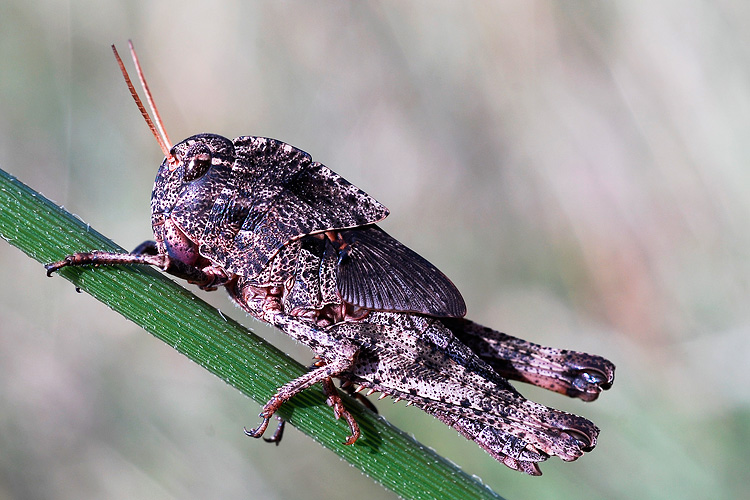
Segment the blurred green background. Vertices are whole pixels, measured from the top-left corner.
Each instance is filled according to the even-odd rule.
[[[748,311],[750,184],[750,6],[743,1],[592,2],[511,1],[493,2],[262,2],[228,1],[74,2],[5,0],[0,6],[0,165],[127,248],[150,238],[149,195],[161,154],[127,93],[108,46],[134,40],[173,142],[198,132],[270,136],[302,148],[389,206],[393,214],[382,226],[440,267],[462,289],[472,319],[535,342],[603,354],[618,365],[615,387],[591,405],[523,387],[522,392],[540,402],[587,416],[603,429],[597,449],[574,464],[550,459],[541,478],[530,478],[506,469],[453,431],[415,409],[383,402],[378,405],[387,418],[511,499],[732,499],[746,495],[750,437],[750,315]],[[259,407],[61,279],[46,279],[42,267],[3,242],[0,256],[0,498],[212,498],[327,499],[395,497],[291,428],[278,449],[243,437],[242,426],[256,424]],[[219,293],[201,295],[307,364],[310,352],[245,316]]]

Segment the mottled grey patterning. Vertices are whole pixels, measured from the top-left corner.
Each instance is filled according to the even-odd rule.
[[[156,241],[143,243],[132,254],[79,253],[47,266],[48,274],[66,265],[151,264],[209,290],[224,286],[238,306],[310,347],[320,359],[311,371],[281,387],[263,409],[261,425],[246,434],[260,438],[278,407],[305,388],[321,382],[337,418],[344,417],[352,430],[346,444],[354,444],[360,433],[357,423],[344,406],[330,379],[334,377],[369,393],[377,391],[416,406],[458,430],[508,467],[535,475],[541,474],[537,464],[553,455],[570,462],[595,447],[599,430],[589,420],[528,401],[511,386],[508,379],[526,382],[587,401],[592,401],[614,381],[614,364],[599,356],[543,347],[464,320],[466,307],[460,292],[436,267],[374,225],[388,215],[386,207],[302,151],[279,141],[257,137],[242,137],[232,140],[212,134],[200,134],[176,144],[159,169],[152,194],[152,225]],[[280,431],[270,441],[280,441]]]

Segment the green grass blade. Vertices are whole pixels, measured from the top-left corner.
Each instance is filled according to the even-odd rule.
[[[64,268],[59,274],[240,391],[263,405],[281,385],[305,372],[305,368],[234,321],[223,316],[214,308],[155,270],[131,267],[103,267],[99,268]],[[361,427],[362,436],[353,447],[342,445],[349,431],[346,423],[334,419],[320,388],[312,388],[297,396],[283,406],[280,413],[293,425],[358,468],[383,486],[408,499],[497,499],[501,498],[472,477],[374,414],[349,401],[348,405]],[[39,262],[48,263],[78,251],[97,250],[123,251],[115,243],[0,169],[0,236]]]

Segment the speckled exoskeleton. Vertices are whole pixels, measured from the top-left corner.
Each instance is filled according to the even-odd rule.
[[[48,275],[65,266],[132,264],[152,265],[210,291],[223,286],[239,307],[312,348],[319,360],[308,373],[282,386],[263,409],[261,425],[245,432],[252,437],[262,436],[275,412],[284,402],[311,385],[321,383],[337,418],[346,418],[351,432],[346,444],[353,444],[361,434],[356,422],[344,406],[331,378],[341,379],[342,385],[407,401],[448,424],[510,468],[539,475],[538,463],[553,455],[570,462],[595,447],[599,429],[587,419],[530,402],[509,384],[508,379],[526,382],[590,402],[614,381],[614,364],[599,356],[543,347],[464,320],[466,303],[452,282],[431,264],[375,225],[389,214],[382,204],[300,150],[282,142],[262,137],[240,137],[232,140],[213,134],[195,135],[171,147],[154,109],[161,136],[139,104],[164,152],[152,194],[152,225],[155,241],[147,241],[130,254],[95,252],[74,254],[46,266]],[[135,93],[118,55],[118,61],[135,98]],[[270,441],[280,440],[278,431]]]

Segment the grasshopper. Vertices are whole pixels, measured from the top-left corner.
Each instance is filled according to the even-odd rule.
[[[76,253],[46,266],[48,276],[64,266],[137,264],[153,266],[210,291],[222,286],[241,309],[310,347],[318,360],[309,372],[283,385],[262,409],[260,425],[244,432],[251,437],[261,437],[280,406],[305,388],[321,383],[336,418],[345,418],[351,430],[345,444],[353,444],[360,435],[359,426],[345,406],[331,379],[336,378],[353,392],[381,393],[422,409],[458,431],[508,467],[533,475],[541,474],[538,464],[553,455],[570,462],[595,447],[599,429],[585,418],[540,405],[524,398],[507,380],[522,381],[586,401],[594,401],[614,380],[614,364],[600,356],[540,346],[466,320],[466,303],[453,283],[439,269],[376,226],[390,213],[385,206],[301,150],[273,139],[245,135],[231,140],[215,134],[197,134],[172,146],[165,131],[131,43],[131,53],[156,125],[142,103],[114,46],[113,51],[136,103],[165,155],[157,174],[151,198],[153,241],[146,241],[129,254],[99,252]],[[280,442],[284,424],[281,420],[275,435],[266,441]]]

